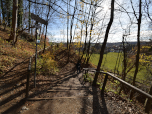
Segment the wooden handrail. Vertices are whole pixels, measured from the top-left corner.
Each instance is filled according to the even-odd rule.
[[[150,112],[151,105],[152,99],[152,95],[149,94],[134,86],[123,80],[119,78],[113,74],[108,72],[99,71],[95,71],[97,70],[93,68],[83,68],[83,72],[85,69],[85,74],[87,70],[88,73],[88,71],[93,72],[99,72],[105,74],[106,74],[102,88],[101,93],[103,96],[104,92],[104,91],[108,77],[109,76],[110,76],[116,80],[117,80],[123,84],[129,87],[135,91],[141,94],[147,98],[149,99],[145,101],[145,112],[148,113]],[[152,88],[150,92],[151,94],[152,92]]]
[[[104,74],[108,74],[108,76],[110,76],[116,80],[117,80],[127,86],[139,93],[148,98],[152,100],[152,95],[149,94],[136,87],[121,79],[117,77],[113,74],[108,72],[98,71],[99,72]],[[83,70],[91,71],[96,72],[95,70],[89,70],[90,68],[83,68]],[[91,69],[92,69],[93,68],[91,68]]]

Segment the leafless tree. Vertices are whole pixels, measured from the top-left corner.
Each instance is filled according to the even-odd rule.
[[[138,71],[139,65],[139,61],[140,47],[140,31],[141,25],[142,11],[142,0],[139,0],[139,14],[138,18],[137,16],[134,9],[132,2],[132,0],[130,0],[131,2],[132,8],[135,16],[137,20],[138,28],[138,29],[137,33],[138,31],[137,36],[137,47],[138,47],[136,56],[135,69],[133,80],[133,84],[135,87],[135,83]],[[133,97],[134,92],[132,91],[130,95],[130,99],[134,98]]]
[[[18,3],[18,0],[13,0],[13,10],[12,15],[13,13],[12,23],[12,27],[11,34],[9,40],[9,41],[12,40],[13,41],[13,45],[14,45],[16,37],[16,27],[17,21],[17,17],[18,5],[17,7]]]
[[[110,20],[107,27],[104,39],[104,41],[101,48],[99,61],[98,64],[96,72],[93,83],[94,87],[96,85],[99,73],[103,58],[104,52],[106,45],[109,33],[111,26],[113,22],[114,16],[114,4],[115,0],[111,0],[111,13]]]

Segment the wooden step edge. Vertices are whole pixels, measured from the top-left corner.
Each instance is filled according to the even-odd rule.
[[[78,84],[80,85],[76,84],[69,85],[67,84],[62,84],[58,83],[57,85],[63,85],[68,86],[66,85],[71,86],[86,86],[84,85]],[[88,86],[88,85],[87,84],[87,86]]]
[[[88,88],[90,87],[85,87],[81,86],[83,87],[79,86],[55,86],[52,88]]]
[[[68,99],[81,98],[90,98],[95,96],[74,96],[72,97],[59,97],[45,98],[27,98],[28,101],[35,101],[44,100],[48,100],[61,99]]]
[[[74,90],[79,91],[83,90],[88,91],[87,89],[63,89],[57,90],[51,89],[53,90],[47,90],[47,92],[60,92],[64,91],[62,92],[73,91],[71,90],[76,91]]]
[[[88,86],[76,85],[68,85],[64,84],[66,85],[61,84],[57,84],[56,88],[57,87],[77,87],[88,88],[92,86]]]
[[[56,89],[63,90],[89,90],[91,88],[73,88],[61,87],[53,87],[49,90],[58,90]]]

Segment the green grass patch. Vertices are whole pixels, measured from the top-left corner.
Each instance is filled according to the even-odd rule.
[[[118,56],[118,53],[114,52],[110,52],[106,54],[104,54],[102,63],[101,68],[105,69],[114,70]],[[90,62],[95,65],[98,65],[98,63],[100,55],[98,54],[93,54],[90,59]],[[122,69],[122,61],[123,59],[121,55],[120,60],[119,67],[118,69],[121,73]]]
[[[102,63],[101,68],[101,69],[105,70],[109,69],[108,70],[114,71],[116,63],[118,56],[119,53],[120,60],[118,69],[119,73],[123,72],[122,71],[123,65],[122,61],[123,63],[123,55],[122,55],[123,53],[110,52],[106,54],[104,54]],[[147,69],[143,66],[139,65],[139,71],[137,75],[137,80],[145,80],[146,70]],[[90,57],[90,62],[95,65],[98,65],[98,61],[99,61],[100,54],[92,54],[91,59]],[[133,77],[135,69],[134,67],[127,75],[129,78],[129,76]]]

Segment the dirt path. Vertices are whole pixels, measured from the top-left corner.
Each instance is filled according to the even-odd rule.
[[[27,101],[23,98],[25,98],[25,83],[26,81],[24,77],[24,81],[20,79],[23,83],[18,82],[17,84],[13,81],[12,86],[11,84],[9,89],[8,87],[9,83],[7,85],[5,90],[1,91],[0,95],[0,114],[143,114],[142,110],[138,108],[133,104],[124,99],[117,95],[111,92],[105,93],[105,95],[101,97],[100,93],[100,89],[90,86],[89,82],[85,83],[83,79],[82,73],[79,74],[75,73],[74,63],[68,63],[62,68],[60,70],[59,74],[52,76],[54,75],[48,76],[42,76],[44,75],[37,76],[37,87],[35,88],[31,88],[29,97],[32,98],[37,98],[38,100],[36,101]],[[31,85],[33,85],[33,77],[31,80]],[[19,79],[15,80],[19,81]],[[23,85],[21,84],[24,83]]]
[[[89,87],[89,83],[85,83],[83,82],[82,73],[78,74],[77,76],[76,72],[73,76],[74,77],[68,78],[70,79],[61,83],[56,85],[58,86],[52,87],[52,89],[48,90],[48,96],[45,96],[45,98],[50,98],[50,94],[54,93],[55,94],[52,98],[52,100],[42,100],[33,102],[33,104],[29,109],[24,111],[23,114],[81,114],[79,113],[84,114],[93,114],[91,113],[97,114],[102,111],[102,113],[105,112],[105,114],[107,114],[108,113],[106,108],[105,105],[101,106],[104,108],[100,108],[98,104],[98,97],[100,97],[96,94],[99,93],[97,89],[94,88],[94,89],[90,86]],[[94,101],[95,106],[91,105],[93,104]],[[95,108],[96,108],[96,110],[92,110]],[[102,110],[97,110],[97,109],[101,109]],[[94,91],[95,90],[96,90],[96,92]]]
[[[78,75],[75,73],[71,75],[69,79],[51,88],[44,97],[45,98],[49,98],[50,100],[47,99],[45,100],[31,101],[32,105],[28,107],[27,105],[28,110],[21,110],[20,113],[25,114],[141,114],[145,113],[143,112],[139,109],[137,107],[111,92],[108,93],[101,97],[100,92],[100,90],[95,87],[90,86],[90,84],[83,81],[82,72]]]

